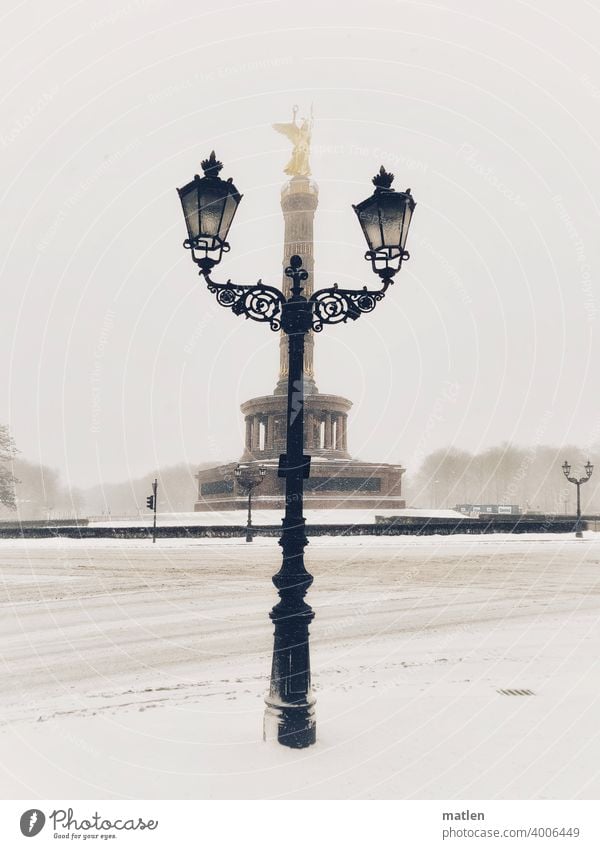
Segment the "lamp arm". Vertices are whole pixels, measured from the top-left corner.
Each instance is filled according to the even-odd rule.
[[[579,485],[583,484],[589,481],[591,477],[591,474],[590,476],[586,476],[581,478],[577,478],[568,476],[566,476],[568,481],[572,483],[572,484]]]
[[[208,274],[201,272],[206,281],[208,290],[215,295],[219,305],[231,309],[233,313],[258,322],[269,323],[272,330],[277,332],[281,327],[281,317],[282,307],[285,302],[285,297],[279,289],[263,284],[261,280],[254,284],[240,284],[232,283],[230,279],[224,284],[213,281]]]
[[[312,329],[316,332],[320,332],[325,324],[336,324],[358,319],[364,313],[369,313],[374,310],[377,303],[382,300],[392,280],[388,278],[383,281],[382,289],[376,290],[369,290],[366,285],[360,290],[341,289],[336,283],[333,287],[319,290],[310,296],[309,302],[312,307]]]

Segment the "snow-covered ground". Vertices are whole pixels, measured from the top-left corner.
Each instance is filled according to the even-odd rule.
[[[139,541],[109,540],[4,540],[0,541],[2,688],[0,692],[0,797],[5,798],[598,798],[600,791],[600,535],[589,532],[581,542],[569,536],[314,538],[307,550],[307,563],[316,578],[308,597],[317,615],[312,627],[312,664],[317,697],[318,745],[294,752],[261,740],[262,704],[270,662],[271,626],[266,614],[277,598],[269,577],[279,567],[280,550],[275,539],[179,540]],[[506,689],[530,690],[532,695],[503,695]]]

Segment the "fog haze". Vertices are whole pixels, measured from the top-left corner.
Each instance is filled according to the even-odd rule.
[[[315,221],[315,286],[374,284],[352,205],[371,194],[371,178],[382,163],[395,174],[397,188],[411,187],[417,204],[408,245],[411,255],[382,305],[352,325],[326,329],[316,338],[315,359],[318,389],[350,397],[349,449],[356,458],[401,463],[412,472],[429,453],[446,445],[475,452],[500,443],[578,445],[583,453],[600,438],[598,398],[599,222],[600,52],[589,33],[598,32],[600,10],[585,2],[482,3],[354,2],[169,3],[156,0],[69,3],[57,0],[5,6],[1,30],[0,167],[2,326],[0,354],[5,365],[0,411],[24,457],[58,468],[66,481],[82,487],[141,475],[164,464],[237,460],[244,444],[240,402],[272,391],[278,372],[277,334],[216,306],[183,248],[184,224],[175,188],[189,181],[213,147],[244,197],[230,233],[231,250],[213,277],[280,284],[283,228],[279,197],[290,145],[270,124],[290,120],[294,103],[306,115],[314,104],[312,171],[321,193]]]

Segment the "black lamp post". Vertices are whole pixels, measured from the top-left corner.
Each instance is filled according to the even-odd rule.
[[[258,469],[258,474],[250,467],[243,467],[239,465],[234,470],[235,476],[240,486],[248,492],[248,508],[247,523],[246,542],[253,542],[253,537],[251,508],[252,510],[252,491],[263,482],[266,472],[266,467],[262,464]]]
[[[310,470],[310,456],[304,454],[304,380],[303,369],[305,338],[310,329],[319,333],[325,324],[345,323],[372,311],[385,294],[404,260],[409,258],[405,246],[415,202],[409,191],[396,193],[391,187],[393,176],[382,167],[374,179],[375,190],[369,198],[354,207],[369,247],[365,255],[382,281],[378,289],[347,290],[337,286],[317,291],[307,299],[302,293],[302,284],[308,277],[299,256],[292,256],[284,273],[292,280],[290,297],[277,288],[258,282],[254,284],[218,283],[210,279],[210,272],[229,248],[227,235],[241,197],[230,180],[224,181],[217,177],[222,166],[213,153],[202,164],[204,174],[178,190],[189,234],[184,243],[218,303],[231,309],[234,314],[269,324],[273,331],[282,330],[288,337],[289,364],[288,375],[286,453],[280,456],[278,474],[285,479],[285,512],[280,542],[283,552],[282,567],[272,579],[281,599],[269,614],[274,626],[274,644],[270,689],[266,702],[264,737],[294,748],[308,747],[316,741],[315,701],[311,688],[309,645],[309,626],[315,614],[303,598],[314,580],[304,566],[304,549],[307,543],[303,513],[303,483]]]
[[[584,467],[587,475],[581,478],[571,477],[571,465],[565,460],[562,466],[563,472],[568,481],[576,485],[577,489],[577,507],[576,530],[576,538],[582,538],[583,536],[581,529],[581,516],[580,493],[580,486],[588,481],[592,475],[594,467],[588,460]]]

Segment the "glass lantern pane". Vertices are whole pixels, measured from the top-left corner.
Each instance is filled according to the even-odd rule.
[[[381,247],[381,232],[378,205],[375,199],[362,205],[358,211],[359,220],[369,247],[372,250],[376,250]]]
[[[404,210],[404,219],[402,224],[401,241],[400,245],[403,250],[406,244],[409,229],[413,211],[410,206],[408,202],[406,202]]]
[[[232,221],[238,205],[238,198],[229,193],[226,199],[220,231],[220,235],[223,240],[226,240]]]
[[[207,237],[214,237],[219,235],[225,200],[224,194],[222,186],[218,183],[215,185],[206,184],[201,188],[200,195],[200,234]]]
[[[199,233],[198,197],[198,196],[194,187],[184,195],[180,196],[189,237],[193,239],[197,237]]]
[[[402,201],[402,196],[395,193],[381,193],[379,199],[381,222],[383,236],[382,240],[383,246],[390,247],[399,246],[401,242],[402,223],[404,208],[404,204]]]

